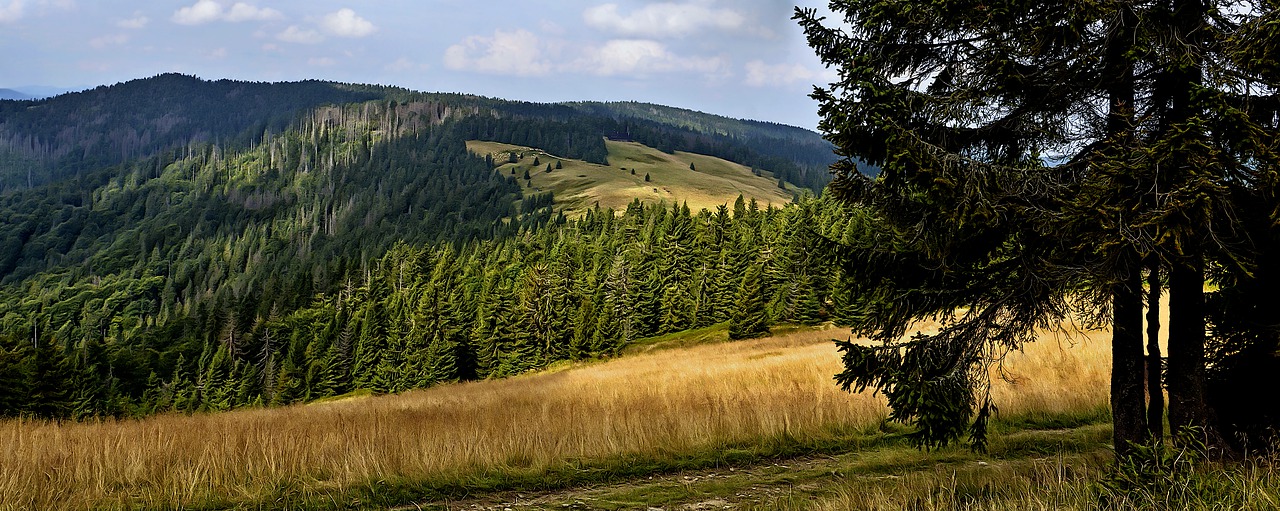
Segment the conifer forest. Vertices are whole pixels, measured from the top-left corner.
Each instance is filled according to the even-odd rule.
[[[820,154],[831,149],[811,132],[685,112],[682,127],[610,113],[609,104],[539,105],[320,82],[260,84],[163,75],[40,101],[0,102],[0,214],[5,226],[0,239],[0,415],[70,419],[288,404],[359,391],[389,393],[447,382],[509,376],[564,360],[610,356],[635,339],[730,321],[735,337],[762,336],[773,321],[819,322],[835,314],[828,291],[841,282],[806,250],[802,238],[818,224],[837,231],[838,204],[808,196],[795,205],[767,208],[742,198],[715,211],[692,211],[680,204],[633,204],[621,212],[596,208],[572,219],[557,211],[551,193],[523,197],[519,180],[493,171],[493,158],[467,153],[466,140],[492,140],[534,147],[565,157],[607,164],[602,134],[621,132],[660,149],[698,151],[771,167],[776,176],[820,190],[826,175]],[[687,119],[730,124],[772,143],[758,144],[745,137],[698,131]],[[89,111],[101,112],[109,129],[87,128]],[[184,101],[184,97],[229,97],[226,103]]]

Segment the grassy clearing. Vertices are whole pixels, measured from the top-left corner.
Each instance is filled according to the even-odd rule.
[[[787,190],[779,189],[771,173],[762,171],[762,176],[755,176],[749,168],[719,158],[683,152],[668,154],[638,143],[606,141],[610,165],[604,166],[555,156],[538,149],[487,141],[467,141],[467,147],[473,154],[493,155],[495,162],[501,163],[496,172],[521,178],[527,169],[531,178],[524,190],[525,195],[554,191],[558,205],[569,214],[591,208],[597,203],[603,208],[623,209],[636,198],[651,205],[660,202],[671,204],[687,202],[691,210],[710,209],[734,201],[738,195],[756,199],[762,208],[771,203],[778,206],[790,202],[796,187],[789,185]],[[512,152],[525,156],[517,163],[504,163]],[[553,169],[557,161],[562,163],[563,169]],[[539,160],[539,166],[532,165],[535,157]],[[545,172],[548,164],[552,166],[552,172]],[[651,181],[644,181],[647,173]],[[689,169],[692,162],[696,170]]]
[[[833,331],[805,330],[744,342],[694,344],[504,380],[467,383],[390,396],[350,398],[321,404],[196,416],[165,415],[138,420],[70,424],[12,421],[0,422],[0,509],[127,509],[300,507],[337,508],[385,505],[417,499],[455,499],[473,492],[520,488],[532,491],[792,456],[855,451],[896,442],[898,430],[886,426],[884,402],[874,395],[842,393],[831,381],[840,364],[832,343]],[[1106,402],[1107,344],[1085,335],[1070,350],[1049,341],[1008,360],[1006,371],[1018,377],[996,388],[1005,415],[1092,413]]]

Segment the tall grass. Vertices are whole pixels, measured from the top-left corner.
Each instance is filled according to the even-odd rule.
[[[883,401],[870,393],[850,394],[838,390],[831,377],[841,368],[830,338],[841,334],[840,330],[799,332],[755,341],[702,345],[654,352],[502,380],[467,383],[405,393],[275,409],[257,409],[205,415],[163,415],[143,419],[60,424],[17,420],[0,422],[0,509],[178,508],[261,505],[287,494],[350,499],[346,490],[384,480],[454,480],[465,486],[468,478],[487,471],[553,469],[580,460],[622,455],[668,456],[767,438],[819,439],[852,428],[875,429],[887,416]],[[1005,368],[1011,382],[999,384],[994,392],[1005,414],[1070,412],[1105,407],[1107,396],[1107,343],[1080,335],[1071,342],[1041,342],[1009,358]]]

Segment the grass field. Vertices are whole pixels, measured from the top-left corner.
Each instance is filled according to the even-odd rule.
[[[899,427],[886,424],[884,403],[875,395],[842,393],[831,381],[840,364],[830,339],[842,331],[801,329],[766,339],[730,343],[715,341],[720,332],[710,328],[688,343],[675,337],[646,343],[650,348],[613,360],[572,365],[504,380],[475,382],[379,397],[365,397],[277,409],[244,410],[210,415],[166,415],[137,420],[65,424],[23,421],[0,422],[0,509],[360,508],[423,500],[430,504],[501,489],[548,490],[581,484],[604,484],[685,470],[698,470],[799,455],[864,453],[881,448],[916,461],[892,466],[918,468],[938,453],[921,453],[902,444]],[[1068,340],[1040,342],[1006,361],[1011,381],[999,383],[995,391],[1004,418],[1057,424],[1052,417],[1085,417],[1084,425],[1106,419],[1108,346],[1095,335],[1080,335]],[[1087,432],[1093,450],[1104,449],[1105,432]],[[837,484],[816,494],[831,500],[840,496]],[[661,493],[646,498],[663,503],[670,495]],[[950,456],[976,456],[958,448]]]
[[[558,206],[569,214],[593,207],[597,202],[603,208],[623,209],[636,198],[651,205],[663,201],[668,204],[687,202],[691,210],[712,209],[719,205],[731,203],[741,194],[747,199],[755,198],[763,209],[769,203],[779,206],[789,202],[797,189],[790,184],[787,190],[780,189],[771,173],[763,171],[761,176],[754,175],[751,169],[719,158],[683,152],[668,154],[634,142],[606,141],[610,165],[606,166],[557,157],[539,149],[482,141],[467,141],[467,148],[476,155],[493,155],[495,162],[501,163],[496,172],[521,178],[528,169],[530,181],[519,179],[527,195],[554,191]],[[524,156],[518,163],[505,163],[510,153]],[[563,169],[553,169],[557,161],[562,163]],[[548,164],[552,164],[553,172],[545,172]],[[539,166],[532,165],[535,157],[539,160]],[[651,181],[644,181],[647,173]]]

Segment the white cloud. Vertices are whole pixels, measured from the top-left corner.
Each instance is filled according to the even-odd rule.
[[[326,32],[336,36],[354,38],[365,37],[375,32],[379,29],[371,22],[359,16],[352,9],[344,8],[335,12],[327,14],[322,18],[320,25]]]
[[[700,3],[671,3],[664,2],[650,4],[626,14],[621,13],[617,4],[608,3],[589,8],[582,13],[587,25],[595,29],[622,36],[655,38],[692,36],[711,29],[726,31],[761,31],[748,25],[748,20],[744,15],[731,9],[715,9]]]
[[[150,20],[148,17],[140,14],[136,14],[135,17],[121,20],[116,23],[116,26],[120,28],[135,30],[145,28],[148,24]]]
[[[271,8],[260,8],[241,2],[237,2],[229,9],[223,19],[230,22],[255,21],[264,21],[280,19],[284,17],[281,12]]]
[[[320,67],[326,67],[335,65],[337,63],[334,59],[327,57],[315,57],[308,59],[308,65]]]
[[[24,14],[24,0],[11,0],[7,2],[0,2],[0,23],[14,22],[22,18]]]
[[[323,41],[324,37],[315,30],[307,29],[302,29],[295,25],[291,25],[277,35],[276,38],[281,41],[304,44],[317,44]]]
[[[213,0],[198,0],[195,4],[181,8],[174,13],[171,19],[175,23],[187,25],[197,25],[217,21],[237,22],[250,21],[263,21],[283,18],[283,13],[271,8],[261,8],[242,2],[237,2],[228,9],[224,9],[222,4]]]
[[[89,45],[94,48],[99,49],[105,48],[111,46],[121,45],[125,43],[129,40],[129,36],[125,34],[114,34],[98,37],[90,40]]]
[[[222,14],[222,6],[213,0],[198,0],[194,5],[186,7],[182,7],[173,14],[172,19],[175,23],[187,25],[196,25],[206,23],[217,20]]]
[[[209,52],[207,56],[212,59],[225,59],[228,55],[228,51],[225,47],[221,47],[213,50]]]
[[[33,3],[28,0],[0,0],[0,23],[4,23],[15,22],[24,18],[27,14],[27,7],[34,5],[37,17],[46,14],[52,9],[61,10],[70,10],[76,8],[76,2],[73,0],[37,0]]]
[[[542,45],[537,35],[522,29],[511,32],[496,30],[492,37],[480,36],[471,36],[456,44],[447,48],[444,55],[445,65],[451,69],[520,76],[534,76],[545,75],[551,71],[551,65],[544,60],[541,49]]]
[[[583,57],[566,66],[572,71],[603,76],[648,75],[658,73],[689,71],[711,74],[721,71],[727,66],[723,58],[682,57],[672,53],[661,43],[650,40],[612,40],[599,47],[587,48]]]

